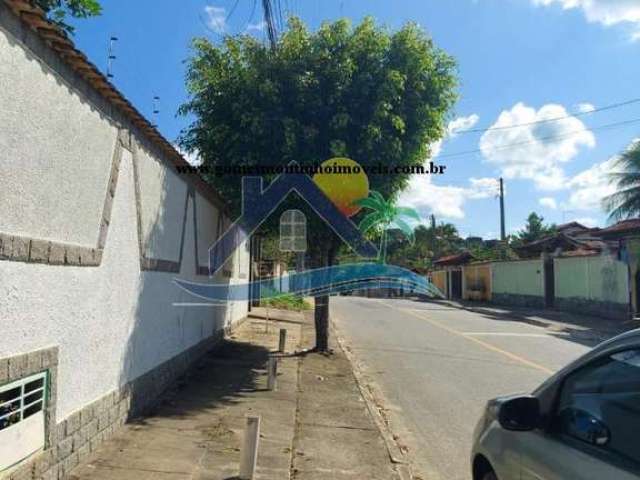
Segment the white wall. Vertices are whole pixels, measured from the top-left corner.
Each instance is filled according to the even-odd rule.
[[[206,282],[208,277],[196,275],[193,195],[188,196],[187,221],[183,223],[189,180],[171,172],[168,165],[139,148],[140,196],[143,237],[149,258],[178,261],[183,227],[185,223],[183,258],[179,274],[140,270],[140,260],[133,155],[124,149],[102,262],[98,267],[65,266],[0,260],[0,358],[58,345],[59,351],[57,414],[58,421],[219,331],[226,324],[246,316],[247,300],[223,306],[187,307],[173,304],[195,301],[172,282],[177,277]],[[95,248],[117,139],[117,129],[92,104],[0,28],[0,173],[3,183],[0,193],[0,233],[74,244]],[[207,216],[220,214],[202,195],[195,195],[202,228],[199,244],[209,246],[215,240]],[[248,272],[248,254],[244,245],[236,254],[238,261],[229,282],[236,283]]]
[[[153,258],[177,261],[179,257],[179,253],[184,215],[184,201],[187,191],[187,185],[178,175],[171,171],[149,152],[143,148],[139,148],[138,153],[140,180],[141,210],[143,238],[145,249],[145,255],[149,258]],[[183,199],[182,203],[178,199]]]
[[[0,177],[2,184],[0,191],[0,232],[88,246],[95,246],[99,232],[100,220],[117,131],[115,127],[90,104],[85,101],[58,76],[26,50],[0,28]]]

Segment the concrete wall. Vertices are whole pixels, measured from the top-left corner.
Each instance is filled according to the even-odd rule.
[[[231,302],[223,306],[175,306],[195,300],[174,285],[174,277],[206,282],[206,250],[219,233],[220,208],[212,203],[204,187],[174,173],[172,163],[113,106],[75,75],[37,35],[27,28],[0,2],[0,153],[0,298],[0,385],[37,371],[48,370],[52,384],[47,420],[47,449],[11,474],[17,478],[62,478],[97,443],[110,435],[127,417],[152,403],[165,386],[191,362],[221,338],[222,332],[247,314],[247,301]],[[248,279],[248,248],[244,244],[235,254],[229,274],[215,277],[233,283]]]
[[[492,301],[503,304],[538,307],[544,306],[544,284],[543,265],[541,260],[537,259],[535,260],[529,260],[502,262],[494,262],[491,264],[492,276]]]
[[[443,270],[439,270],[431,272],[431,280],[434,286],[436,286],[445,297],[448,298],[448,285],[447,272]]]
[[[562,309],[588,313],[596,313],[612,317],[626,318],[629,312],[629,294],[628,265],[608,255],[601,256],[554,258],[555,306]]]
[[[487,301],[491,300],[491,266],[488,262],[481,264],[477,264],[465,265],[463,268],[464,286],[463,295],[463,299],[468,300],[472,300]]]

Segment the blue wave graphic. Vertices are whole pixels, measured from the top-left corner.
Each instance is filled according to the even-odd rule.
[[[352,263],[314,269],[278,277],[272,277],[253,282],[239,284],[191,282],[175,278],[174,282],[180,287],[194,296],[214,302],[241,301],[257,297],[256,292],[260,292],[260,298],[273,298],[287,293],[303,296],[311,296],[344,292],[368,288],[401,288],[432,297],[444,298],[443,294],[428,279],[402,267],[376,263]]]

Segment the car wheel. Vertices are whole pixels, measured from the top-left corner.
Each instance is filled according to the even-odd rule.
[[[497,477],[494,472],[490,471],[491,472],[487,472],[483,477],[482,480],[498,480]]]

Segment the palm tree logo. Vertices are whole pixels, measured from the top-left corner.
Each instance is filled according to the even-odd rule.
[[[371,190],[369,196],[355,201],[354,204],[372,210],[361,221],[359,225],[360,231],[364,234],[375,228],[381,230],[380,246],[378,259],[379,263],[386,263],[387,239],[387,231],[393,229],[399,229],[409,240],[413,244],[415,239],[413,229],[404,218],[420,221],[420,217],[416,210],[408,207],[404,207],[396,206],[392,199],[386,200],[379,192]]]

